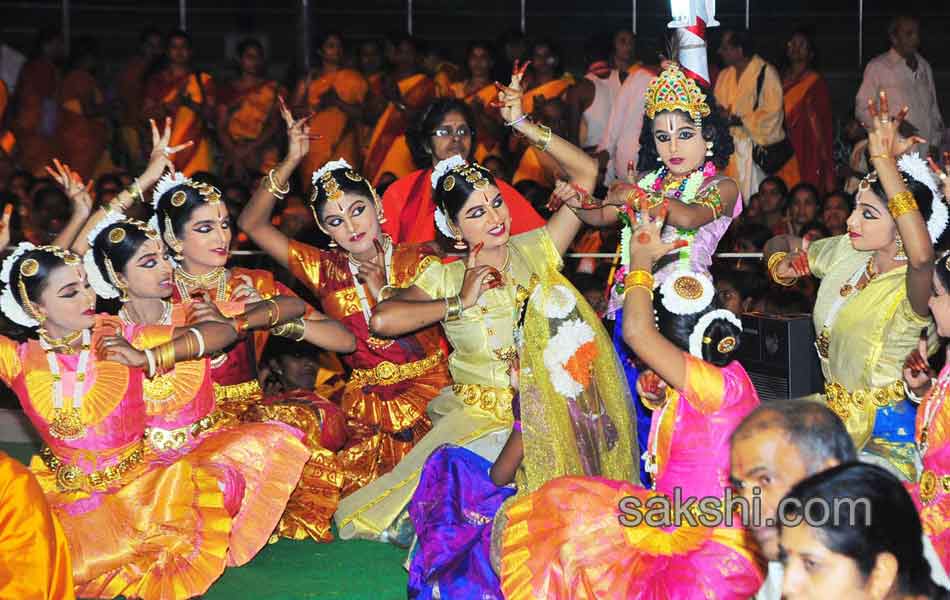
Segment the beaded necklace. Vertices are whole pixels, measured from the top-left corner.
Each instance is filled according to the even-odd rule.
[[[360,282],[358,276],[360,261],[349,255],[348,260],[348,264],[351,275],[365,321],[368,327],[372,315],[365,289],[364,284]],[[383,234],[384,258],[383,267],[385,280],[384,285],[388,284],[391,279],[393,247],[391,237]],[[378,350],[384,349],[392,344],[394,340],[382,339],[370,335],[366,343],[371,347]]]
[[[180,267],[176,267],[174,273],[175,283],[179,291],[182,301],[190,300],[190,290],[208,290],[212,288],[216,288],[215,300],[219,302],[227,301],[227,270],[223,267],[218,267],[203,275],[193,275],[185,271]]]

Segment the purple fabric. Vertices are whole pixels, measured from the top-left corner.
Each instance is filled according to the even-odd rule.
[[[494,486],[489,476],[490,462],[467,449],[447,445],[439,448],[429,457],[423,468],[417,489],[409,505],[409,514],[416,529],[418,544],[410,566],[408,596],[414,599],[432,599],[437,584],[440,598],[471,598],[503,600],[500,583],[490,563],[490,541],[493,519],[502,503],[516,492],[513,488]]]

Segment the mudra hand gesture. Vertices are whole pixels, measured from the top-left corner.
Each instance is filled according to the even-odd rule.
[[[645,199],[640,202],[639,209],[635,214],[636,221],[631,235],[630,254],[631,268],[640,268],[651,267],[663,256],[688,245],[687,240],[679,240],[669,243],[663,243],[661,236],[663,226],[668,213],[669,200],[665,200],[657,216],[652,218],[649,212],[650,203]]]
[[[502,285],[502,277],[499,271],[493,267],[486,265],[476,265],[477,256],[484,243],[479,243],[472,249],[467,259],[462,288],[459,295],[463,306],[466,310],[475,305],[482,294],[486,291]]]
[[[508,125],[520,119],[523,115],[522,99],[523,95],[522,82],[525,72],[530,64],[530,60],[521,65],[516,59],[513,69],[511,80],[508,86],[504,86],[497,82],[494,83],[499,91],[497,102],[492,104],[500,109],[500,114]]]
[[[181,151],[192,146],[194,142],[190,140],[174,146],[169,145],[172,132],[172,117],[165,117],[163,130],[160,132],[154,119],[149,120],[151,132],[152,149],[149,156],[149,162],[144,172],[139,178],[141,187],[148,188],[155,184],[167,169],[174,171],[172,156]]]
[[[287,160],[298,164],[308,153],[311,140],[319,140],[321,136],[310,133],[308,122],[315,115],[312,113],[300,119],[295,120],[291,112],[287,106],[283,97],[278,96],[280,113],[284,121],[287,128],[288,145]]]
[[[903,137],[898,130],[910,111],[906,105],[894,116],[889,113],[890,109],[886,93],[882,90],[879,95],[879,104],[869,98],[867,106],[872,123],[864,125],[868,132],[868,150],[871,160],[880,157],[887,157],[896,161],[897,157],[913,149],[914,145],[926,143],[925,139],[919,136]]]
[[[57,159],[53,159],[54,168],[46,167],[46,171],[63,190],[71,202],[74,213],[87,217],[91,212],[93,204],[91,193],[94,183],[91,179],[85,184],[79,173],[71,169],[68,165],[62,163]]]

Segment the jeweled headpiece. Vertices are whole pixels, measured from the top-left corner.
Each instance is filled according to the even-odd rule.
[[[28,296],[24,279],[36,276],[39,271],[39,262],[31,257],[22,261],[19,266],[17,285],[13,285],[13,266],[22,256],[32,251],[41,251],[52,254],[62,260],[64,264],[72,266],[78,265],[81,261],[78,255],[57,246],[47,245],[37,247],[28,242],[21,242],[3,262],[0,268],[0,279],[4,285],[3,291],[0,295],[0,310],[11,320],[24,327],[34,327],[40,324],[41,317]],[[18,298],[13,295],[15,287]]]
[[[950,224],[950,211],[940,185],[928,165],[917,152],[901,155],[897,162],[897,166],[904,182],[908,184],[908,178],[912,179],[925,186],[929,189],[932,195],[931,214],[926,223],[929,235],[933,243],[937,242]],[[858,193],[869,191],[874,183],[878,181],[878,173],[872,170],[859,182]]]
[[[120,244],[128,235],[123,225],[130,225],[142,231],[149,240],[160,240],[158,232],[148,224],[138,220],[126,218],[121,212],[111,211],[88,233],[89,248],[82,258],[89,284],[98,296],[106,299],[115,298],[120,296],[125,297],[125,287],[118,277],[108,253],[103,250],[104,262],[106,273],[102,273],[95,261],[94,254],[96,243],[102,233],[107,231],[102,243],[113,245]]]
[[[676,63],[671,63],[648,86],[645,99],[645,113],[647,117],[653,119],[659,113],[663,111],[681,111],[690,115],[695,122],[700,123],[702,118],[710,115],[710,108],[706,100],[706,95],[701,92],[697,83],[683,72]]]
[[[437,163],[433,170],[430,180],[433,188],[437,190],[441,180],[441,190],[448,192],[455,188],[459,178],[464,180],[477,190],[481,190],[492,183],[489,179],[490,171],[477,163],[468,163],[458,154]],[[455,234],[449,224],[447,214],[443,205],[437,202],[435,213],[435,223],[440,232],[447,237],[452,238]]]
[[[378,204],[376,192],[373,186],[344,159],[340,159],[333,161],[329,161],[312,174],[311,181],[314,188],[311,197],[311,204],[315,203],[319,192],[321,188],[329,201],[340,201],[344,194],[333,174],[337,171],[344,170],[343,174],[347,179],[356,183],[365,182],[374,202]]]
[[[157,212],[160,199],[166,192],[179,186],[186,186],[196,190],[206,202],[214,204],[221,201],[221,192],[218,188],[207,183],[195,181],[178,172],[167,172],[159,181],[154,188],[152,206]],[[184,190],[176,190],[169,201],[174,207],[180,207],[186,202],[187,196]]]

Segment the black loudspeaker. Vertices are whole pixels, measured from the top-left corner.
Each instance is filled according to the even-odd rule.
[[[774,316],[755,313],[742,315],[743,329],[740,347],[735,357],[745,368],[763,402],[784,399],[796,398],[823,391],[824,382],[819,360],[814,344],[815,334],[811,315],[792,315]]]

